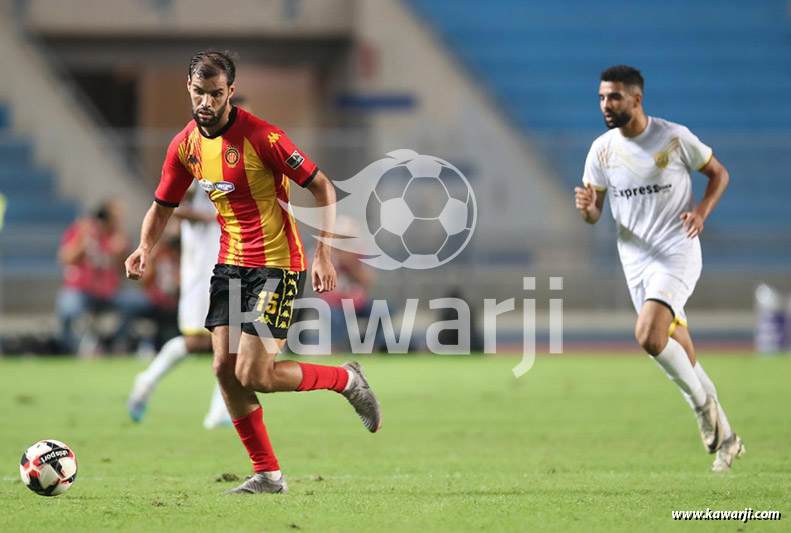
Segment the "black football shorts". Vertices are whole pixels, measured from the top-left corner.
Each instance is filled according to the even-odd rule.
[[[231,279],[239,279],[241,284],[241,301],[235,303],[240,307],[237,311],[256,315],[251,321],[243,321],[241,325],[242,331],[252,335],[282,339],[287,338],[287,332],[294,317],[293,302],[303,293],[305,280],[305,271],[292,271],[276,268],[258,268],[219,264],[214,269],[210,287],[210,304],[205,326],[209,331],[217,326],[230,325],[230,294],[229,287]],[[256,322],[260,324],[258,328],[254,327]],[[269,288],[264,287],[269,280]]]

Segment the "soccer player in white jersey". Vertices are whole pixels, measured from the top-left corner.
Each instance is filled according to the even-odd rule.
[[[720,199],[729,181],[728,171],[713,155],[712,149],[703,143],[684,126],[646,115],[642,107],[644,82],[640,72],[633,67],[617,65],[602,72],[599,91],[600,107],[609,131],[594,140],[586,160],[583,179],[584,187],[575,188],[576,206],[585,222],[594,225],[600,218],[605,198],[609,192],[611,212],[616,223],[618,250],[634,305],[638,313],[635,335],[638,342],[676,384],[695,411],[706,451],[717,454],[712,469],[716,471],[727,471],[744,450],[742,440],[733,432],[719,403],[715,387],[697,360],[687,325],[684,307],[700,276],[702,264],[699,237],[706,219]],[[693,196],[690,169],[701,173],[709,180],[704,194],[697,206]]]
[[[213,203],[195,182],[188,191],[190,203],[179,207],[173,214],[181,219],[181,242],[180,291],[178,317],[181,336],[173,338],[166,343],[145,371],[138,375],[127,403],[130,418],[137,422],[142,421],[150,398],[159,382],[171,369],[191,353],[212,353],[211,333],[203,327],[209,304],[209,287],[212,273],[220,245],[220,228],[216,220],[216,210]],[[215,386],[209,411],[204,420],[204,427],[210,428],[232,424],[219,388]]]

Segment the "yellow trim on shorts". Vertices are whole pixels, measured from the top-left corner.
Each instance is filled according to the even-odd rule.
[[[700,171],[704,168],[709,164],[713,157],[713,150],[710,155],[707,159],[705,163],[704,163],[697,168],[696,171]]]
[[[685,321],[677,317],[675,317],[672,323],[669,328],[668,332],[668,336],[672,336],[675,330],[677,325],[680,325],[684,327],[688,327],[688,323]]]
[[[182,329],[181,334],[185,336],[188,335],[211,335],[211,332],[206,329],[191,329],[189,330],[183,330]]]

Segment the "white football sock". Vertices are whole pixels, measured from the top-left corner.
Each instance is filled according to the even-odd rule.
[[[143,380],[147,383],[150,394],[164,375],[168,373],[172,368],[186,357],[188,353],[185,340],[183,336],[178,336],[166,342],[155,358],[141,375]]]
[[[232,425],[232,420],[228,412],[222,393],[218,384],[216,384],[213,392],[209,410],[204,420],[204,425],[208,430],[226,422],[230,425]]]
[[[717,396],[716,388],[702,367],[699,361],[697,361],[694,370],[707,395],[711,395],[718,399]],[[733,433],[729,423],[722,407],[718,400],[718,405],[720,421],[723,427],[724,433],[724,438],[727,439],[731,437]]]
[[[342,392],[345,392],[349,390],[352,385],[355,378],[354,374],[349,370],[347,368],[348,378],[347,383]]]
[[[707,395],[688,358],[687,354],[682,345],[672,338],[668,338],[668,342],[666,346],[659,355],[653,358],[662,368],[668,376],[685,394],[689,396],[695,407],[702,407],[705,403]]]
[[[263,472],[259,473],[268,479],[268,480],[273,481],[277,481],[281,479],[282,477],[282,473],[279,469],[275,471]]]

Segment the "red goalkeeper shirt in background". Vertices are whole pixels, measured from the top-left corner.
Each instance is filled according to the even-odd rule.
[[[213,136],[205,135],[193,119],[172,141],[168,149],[155,199],[161,206],[176,207],[182,199],[192,180],[196,179],[215,204],[222,233],[218,263],[248,267],[279,268],[294,271],[306,270],[307,266],[304,249],[294,218],[277,200],[289,203],[290,179],[304,187],[312,181],[318,171],[316,165],[297,149],[283,131],[235,106],[231,111],[228,124]]]
[[[100,300],[110,299],[118,292],[120,285],[119,265],[120,261],[119,252],[113,243],[114,236],[102,232],[94,219],[80,219],[70,224],[61,240],[61,247],[71,245],[80,240],[84,241],[84,251],[78,259],[64,267],[63,286],[81,290]],[[120,253],[126,253],[125,249]]]

